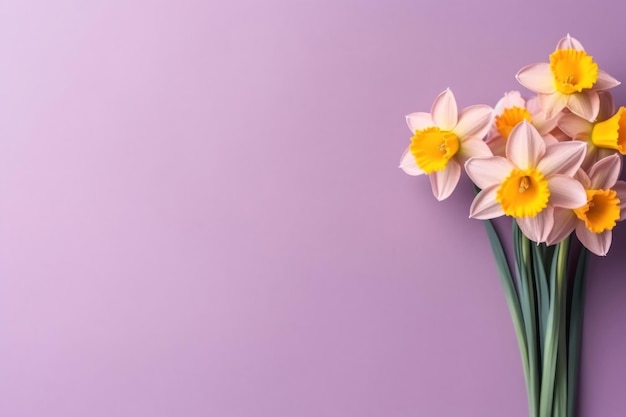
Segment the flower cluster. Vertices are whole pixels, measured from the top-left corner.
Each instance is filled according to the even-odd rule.
[[[410,175],[425,175],[429,177],[434,196],[439,200],[447,199],[458,185],[463,165],[468,176],[480,190],[471,205],[469,217],[486,220],[505,215],[514,218],[524,235],[537,243],[556,244],[574,232],[580,241],[593,253],[604,257],[610,248],[613,227],[626,216],[626,183],[618,180],[621,169],[621,155],[626,154],[626,106],[615,110],[613,99],[608,90],[621,84],[600,68],[578,40],[568,35],[559,41],[548,62],[526,66],[516,75],[517,81],[537,95],[525,101],[518,91],[507,92],[494,108],[486,105],[474,105],[459,111],[452,91],[446,89],[435,99],[430,113],[420,112],[409,114],[406,118],[413,137],[400,162],[400,168]]]

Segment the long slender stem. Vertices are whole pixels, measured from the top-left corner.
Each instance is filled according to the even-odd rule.
[[[528,356],[528,373],[527,386],[530,416],[535,417],[538,415],[539,407],[539,372],[540,368],[538,360],[537,345],[537,335],[535,298],[532,283],[532,266],[530,258],[530,241],[523,235],[516,222],[513,222],[513,244],[514,248],[516,273],[519,283],[519,296],[520,304],[526,337],[526,341]]]
[[[483,222],[487,233],[498,271],[498,275],[505,294],[505,296],[516,334],[520,353],[526,386],[530,402],[529,371],[528,349],[522,314],[520,306],[519,298],[507,258],[502,246],[501,240],[492,222],[489,220]],[[529,407],[532,409],[529,402]]]
[[[568,366],[567,355],[568,355],[567,342],[567,265],[569,249],[569,239],[563,242],[563,250],[559,252],[557,272],[558,275],[557,280],[560,290],[557,294],[558,300],[558,307],[560,308],[559,321],[559,338],[557,358],[556,387],[556,396],[555,400],[558,405],[558,413],[553,417],[565,417],[567,410],[568,384],[567,377]]]
[[[550,295],[551,301],[544,350],[540,402],[540,417],[550,417],[553,411],[556,377],[557,355],[560,335],[559,330],[561,322],[561,303],[565,301],[562,296],[564,286],[566,286],[565,276],[567,257],[568,238],[557,245],[556,254],[551,265],[550,278]]]
[[[568,344],[569,349],[568,362],[568,380],[567,417],[575,417],[577,390],[578,392],[579,366],[583,320],[585,293],[586,263],[587,263],[588,250],[583,247],[579,256],[576,272],[574,279],[570,317],[569,337]]]

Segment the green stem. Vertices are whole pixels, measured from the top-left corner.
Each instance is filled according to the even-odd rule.
[[[521,232],[516,222],[513,222],[513,234],[517,271],[520,282],[520,302],[525,328],[527,344],[529,372],[528,387],[530,413],[531,417],[537,416],[539,409],[538,397],[539,391],[539,367],[537,343],[537,330],[535,292],[532,280],[532,264],[530,254],[530,248],[531,242]]]
[[[575,417],[576,405],[576,398],[578,389],[579,369],[580,352],[581,344],[583,320],[585,292],[586,264],[587,262],[588,250],[583,247],[579,256],[573,286],[572,301],[570,313],[569,344],[568,369],[568,380],[567,417]]]
[[[556,255],[553,259],[550,274],[550,310],[548,314],[548,323],[544,350],[540,400],[540,417],[552,417],[552,413],[555,399],[555,385],[558,380],[556,375],[557,367],[557,357],[560,335],[562,309],[561,304],[565,303],[567,299],[563,295],[567,290],[566,273],[568,245],[569,239],[557,244]],[[561,405],[557,399],[556,409]]]
[[[529,358],[527,341],[520,304],[519,296],[517,292],[506,254],[503,249],[501,240],[492,222],[489,220],[483,222],[487,233],[498,271],[498,275],[505,294],[505,296],[516,334],[520,353],[526,386],[529,398],[529,409],[533,410],[530,393],[531,391],[529,382],[530,378],[529,371]]]
[[[543,362],[543,349],[545,345],[545,335],[548,319],[548,315],[550,304],[550,295],[548,285],[548,279],[546,269],[546,260],[548,255],[553,256],[546,251],[546,245],[533,245],[533,265],[536,289],[537,291],[537,307],[538,311],[537,315],[539,331],[539,363]]]
[[[568,365],[567,354],[568,356],[567,345],[567,266],[569,248],[569,239],[563,242],[564,251],[559,252],[558,265],[557,271],[558,275],[557,281],[561,283],[558,295],[559,299],[558,301],[560,310],[559,319],[559,338],[557,358],[556,389],[556,401],[558,405],[558,413],[553,417],[565,417],[567,410],[567,402],[568,392],[567,388],[568,380],[567,370]]]

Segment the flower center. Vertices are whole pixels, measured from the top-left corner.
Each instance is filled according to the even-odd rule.
[[[580,50],[570,49],[559,49],[550,54],[550,68],[554,78],[555,86],[556,90],[564,94],[571,94],[576,92],[580,92],[584,89],[589,89],[596,83],[598,75],[598,65],[593,60],[591,56]]]
[[[440,130],[438,127],[430,127],[422,130],[417,130],[411,140],[410,151],[415,158],[417,165],[427,174],[444,169],[451,158],[458,152],[460,144],[458,137],[453,132]]]
[[[530,121],[531,117],[530,113],[526,109],[515,106],[516,107],[507,108],[498,116],[496,116],[495,121],[496,127],[498,131],[505,140],[509,137],[510,133],[515,126],[519,123],[525,120]]]
[[[587,196],[587,204],[574,210],[577,217],[584,222],[587,229],[594,233],[600,233],[606,230],[610,230],[616,226],[616,222],[620,217],[620,201],[615,190],[586,190]]]
[[[617,150],[622,154],[626,154],[626,107],[621,106],[618,110],[615,115],[604,121],[595,124],[591,134],[591,140],[594,145],[601,148],[607,148]]]
[[[541,172],[533,168],[525,170],[514,169],[502,183],[496,193],[496,200],[501,206],[506,215],[518,218],[525,217],[534,217],[547,207],[550,194],[547,181]]]

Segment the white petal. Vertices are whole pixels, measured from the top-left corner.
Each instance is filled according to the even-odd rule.
[[[574,114],[569,113],[561,116],[558,120],[557,124],[560,129],[568,136],[572,138],[578,138],[583,134],[590,135],[594,125],[590,122]]]
[[[576,180],[580,182],[585,190],[590,189],[591,185],[591,181],[588,175],[585,171],[584,169],[579,169],[575,174],[573,177]]]
[[[549,234],[554,224],[554,214],[553,216],[554,209],[549,206],[533,217],[515,218],[523,234],[531,240],[538,243],[546,242]]]
[[[452,159],[448,163],[445,169],[433,173],[429,175],[432,191],[437,200],[441,201],[449,197],[456,187],[460,178],[461,170],[461,166],[456,160]]]
[[[436,125],[435,124],[430,114],[423,112],[416,112],[410,114],[406,116],[406,121],[408,126],[412,133],[415,133],[415,131],[424,129],[428,127],[432,127]]]
[[[466,137],[478,137],[482,139],[488,132],[493,120],[493,110],[490,106],[484,105],[474,105],[466,108],[460,112],[457,124],[453,131],[459,138],[462,142]]]
[[[407,148],[403,154],[401,158],[399,168],[409,175],[416,176],[424,174],[424,171],[417,166],[415,158],[408,148]]]
[[[555,208],[554,213],[554,224],[552,229],[547,238],[547,245],[552,245],[560,242],[570,235],[575,229],[578,220],[573,211],[569,209]]]
[[[620,201],[620,222],[626,218],[626,182],[618,180],[612,188],[614,190],[617,192],[617,196]]]
[[[589,171],[593,165],[602,159],[615,154],[619,154],[617,150],[610,149],[606,148],[599,148],[595,146],[590,142],[586,142],[588,143],[587,157],[583,163],[582,168]]]
[[[501,205],[496,200],[496,195],[499,184],[485,189],[478,193],[472,202],[470,209],[470,218],[473,218],[483,220],[495,218],[504,215]]]
[[[542,107],[545,114],[546,119],[550,119],[557,116],[566,106],[568,102],[568,96],[558,92],[554,92],[550,94],[543,94],[539,95],[539,99]]]
[[[596,82],[592,88],[595,90],[607,90],[611,88],[615,87],[621,84],[620,82],[610,75],[604,71],[599,69],[598,72],[598,77]]]
[[[542,134],[542,138],[543,138],[545,142],[547,147],[548,147],[554,144],[558,144],[560,142],[559,141],[554,135],[550,134]]]
[[[594,121],[597,117],[599,110],[600,101],[597,92],[592,90],[588,90],[578,93],[570,94],[567,101],[567,108],[575,114],[589,121]]]
[[[549,176],[555,174],[561,174],[573,176],[580,167],[585,158],[587,146],[584,142],[578,141],[571,141],[569,142],[559,142],[546,147],[546,151],[543,157],[537,164],[537,169],[545,176]]]
[[[518,168],[522,169],[535,168],[544,154],[546,149],[546,144],[534,126],[533,126],[525,120],[514,127],[511,132],[507,141],[506,152],[507,158],[515,164]]]
[[[503,137],[499,135],[495,135],[487,140],[486,143],[489,147],[494,155],[499,156],[505,157],[506,141]]]
[[[621,170],[621,156],[615,154],[604,158],[595,163],[590,170],[589,175],[591,182],[591,189],[609,189],[613,187],[619,177]]]
[[[431,112],[433,120],[437,126],[444,130],[452,131],[455,126],[456,126],[458,118],[458,111],[456,101],[454,95],[450,89],[445,89],[435,100],[432,107]]]
[[[519,91],[511,91],[505,93],[503,97],[496,103],[495,109],[495,114],[500,115],[505,109],[510,108],[517,107],[522,108],[526,108],[526,102],[522,97]]]
[[[539,98],[539,96],[532,96],[526,103],[526,107],[525,107],[533,116],[538,113],[543,112],[543,110],[541,106],[541,102]],[[533,119],[534,121],[534,116]]]
[[[576,39],[570,36],[568,33],[565,37],[560,40],[559,41],[556,47],[556,49],[573,49],[577,50],[584,51],[584,48],[582,44]]]
[[[549,203],[551,206],[571,209],[579,208],[587,203],[587,198],[585,190],[581,183],[571,177],[564,175],[554,175],[548,179],[548,185],[550,192]]]
[[[556,128],[559,119],[558,115],[550,119],[545,119],[545,113],[541,112],[541,113],[535,115],[531,115],[532,124],[534,125],[542,136],[544,136],[548,134]]]
[[[500,185],[505,178],[509,175],[514,168],[510,161],[505,158],[497,156],[486,158],[472,158],[465,163],[465,169],[469,177],[479,188],[484,189],[497,185]]]
[[[606,120],[612,116],[616,113],[615,107],[615,103],[611,93],[608,91],[602,90],[604,91],[598,91],[598,94],[600,102],[598,115],[597,120],[602,121]]]
[[[548,63],[537,63],[526,66],[519,71],[516,76],[517,80],[525,87],[536,93],[549,94],[555,92],[555,87],[554,78]]]
[[[610,248],[612,239],[612,232],[609,230],[599,233],[594,233],[586,228],[583,222],[579,222],[576,228],[576,235],[582,244],[593,253],[599,256],[606,256]]]
[[[485,142],[478,138],[472,138],[474,139],[469,139],[460,144],[460,147],[457,156],[463,165],[469,158],[476,157],[489,157],[494,156],[489,146]]]

